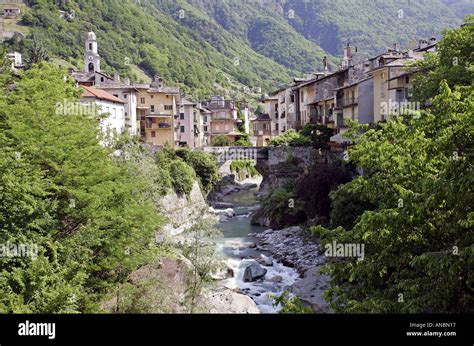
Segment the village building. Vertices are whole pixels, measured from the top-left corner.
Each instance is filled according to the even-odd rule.
[[[121,134],[125,131],[124,101],[104,91],[94,87],[82,86],[83,91],[80,100],[83,104],[89,107],[94,104],[100,115],[106,116],[100,120],[100,127],[103,133],[112,135],[114,133]]]
[[[69,68],[69,73],[76,81],[78,85],[85,87],[91,87],[105,91],[123,102],[125,127],[129,134],[139,136],[142,142],[154,145],[175,145],[174,132],[174,117],[177,113],[180,97],[178,88],[164,86],[163,81],[159,76],[155,76],[151,84],[142,84],[132,83],[128,77],[121,80],[120,75],[109,76],[101,71],[101,61],[98,49],[97,36],[92,32],[88,32],[86,36],[83,71],[76,71]]]
[[[202,147],[207,142],[204,129],[204,119],[211,111],[206,110],[198,103],[187,100],[189,99],[182,98],[179,108],[179,116],[177,117],[175,129],[175,137],[176,145],[183,147],[196,148]]]
[[[175,126],[174,119],[177,114],[180,97],[179,89],[174,87],[165,87],[162,80],[159,76],[155,76],[151,84],[136,84],[133,86],[138,90],[137,101],[137,116],[139,124],[140,137],[143,142],[153,145],[163,146],[166,145],[175,146]]]
[[[233,100],[226,100],[221,96],[213,96],[210,101],[202,103],[204,106],[211,111],[211,118],[210,141],[212,145],[216,137],[219,136],[226,136],[229,140],[232,143],[239,139],[242,134],[239,130],[238,126],[241,124],[248,127],[249,120],[249,112],[246,104],[240,103],[240,109],[244,119],[238,119],[238,108],[236,102]]]
[[[256,138],[256,142],[255,145],[259,147],[268,146],[272,137],[272,120],[268,113],[259,114],[255,120],[253,120],[253,133]]]

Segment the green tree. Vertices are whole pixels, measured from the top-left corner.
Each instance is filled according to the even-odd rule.
[[[230,140],[227,136],[223,135],[218,135],[214,137],[213,142],[213,146],[230,146],[231,144]]]
[[[72,82],[63,80],[66,72],[43,62],[22,73],[14,89],[2,87],[0,102],[0,193],[0,243],[27,244],[38,247],[37,255],[11,258],[0,257],[0,312],[58,313],[63,312],[89,312],[98,310],[97,304],[107,291],[126,279],[129,273],[152,258],[155,252],[154,235],[162,223],[149,192],[153,187],[135,165],[128,166],[128,160],[114,159],[113,147],[104,147],[99,143],[105,139],[98,129],[97,114],[67,114],[62,106],[66,103],[78,101],[79,91]]]

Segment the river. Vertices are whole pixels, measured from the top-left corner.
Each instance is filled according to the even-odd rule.
[[[225,286],[232,289],[239,288],[242,293],[251,297],[255,302],[261,313],[276,313],[282,307],[278,306],[273,306],[273,300],[270,295],[279,295],[284,291],[285,287],[294,283],[300,277],[295,269],[285,266],[275,261],[270,254],[260,250],[253,246],[258,241],[250,234],[262,232],[267,228],[250,224],[250,212],[258,207],[258,201],[256,195],[258,189],[251,189],[249,190],[243,190],[224,196],[223,201],[234,204],[235,217],[229,218],[224,218],[218,223],[218,227],[224,236],[215,240],[218,245],[220,258],[224,260],[228,267],[232,269],[234,273],[234,277],[221,281]],[[262,254],[269,257],[274,264],[271,266],[261,266],[268,271],[263,278],[254,282],[244,282],[243,279],[245,268],[256,261]]]

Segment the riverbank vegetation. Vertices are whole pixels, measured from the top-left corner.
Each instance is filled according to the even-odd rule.
[[[275,137],[270,141],[270,145],[275,146],[279,146],[283,145],[292,147],[305,146],[311,146],[317,149],[327,149],[328,147],[327,143],[330,139],[330,137],[334,134],[334,130],[319,124],[306,124],[302,129],[298,131],[293,129],[289,129],[284,133]]]
[[[97,126],[99,115],[66,115],[58,112],[57,103],[79,102],[79,91],[72,81],[64,81],[65,71],[45,63],[33,67],[19,76],[11,76],[8,61],[2,61],[0,68],[0,178],[0,245],[13,249],[21,245],[29,250],[27,254],[20,256],[13,251],[7,256],[0,256],[0,313],[87,313],[101,311],[101,302],[125,283],[130,273],[144,265],[172,252],[169,245],[156,245],[155,236],[166,221],[157,206],[157,201],[171,190],[185,194],[189,192],[196,178],[209,190],[216,178],[217,164],[214,158],[203,153],[178,153],[184,157],[166,162],[175,152],[164,150],[158,153],[156,161],[136,140],[126,137],[105,137]],[[128,286],[124,291],[134,301],[138,299]],[[132,307],[121,300],[122,308],[127,311]],[[146,290],[145,286],[134,289]]]
[[[255,177],[260,175],[255,166],[255,161],[249,160],[233,160],[230,165],[230,171],[238,176],[239,180],[243,180],[250,177],[250,178]]]
[[[331,211],[331,204],[330,193],[336,189],[338,185],[348,182],[354,174],[353,170],[348,166],[342,163],[320,164],[314,165],[306,174],[302,174],[297,180],[271,190],[267,196],[262,200],[262,209],[265,216],[270,219],[270,226],[273,228],[280,228],[305,223],[328,225]]]
[[[474,30],[473,16],[459,29],[448,30],[439,45],[437,54],[420,65],[425,71],[416,78],[415,85],[416,94],[429,105],[416,114],[398,115],[374,130],[356,126],[351,130],[355,145],[349,149],[349,160],[364,170],[365,174],[340,187],[333,195],[333,210],[330,229],[318,226],[310,230],[321,239],[321,244],[333,242],[365,245],[365,260],[359,261],[355,257],[330,258],[325,271],[332,276],[332,286],[326,297],[336,312],[377,313],[456,313],[474,312],[474,278],[471,269],[474,265],[474,218],[472,186],[474,131],[473,121],[474,97],[472,58]],[[349,206],[350,217],[342,217],[343,209]]]

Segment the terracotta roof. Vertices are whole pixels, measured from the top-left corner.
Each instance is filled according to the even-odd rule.
[[[124,104],[125,102],[114,96],[103,90],[97,89],[93,87],[84,86],[80,86],[84,89],[84,91],[81,96],[81,97],[86,98],[96,98],[102,100]]]

